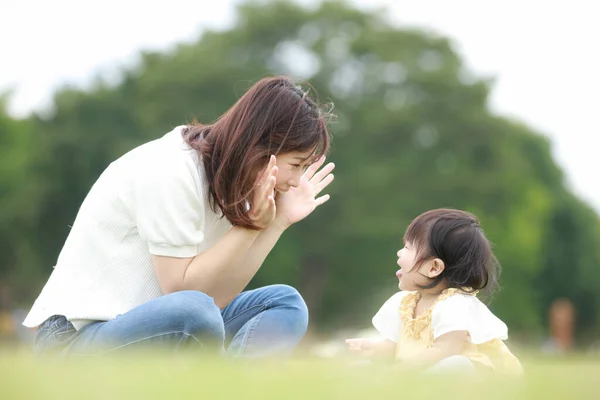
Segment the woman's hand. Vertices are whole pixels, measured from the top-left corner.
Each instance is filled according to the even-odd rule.
[[[261,229],[265,228],[274,220],[276,213],[275,195],[274,191],[278,169],[276,165],[276,158],[272,155],[268,165],[258,179],[254,189],[253,199],[251,203],[251,207],[249,214],[255,225]]]
[[[316,207],[326,202],[331,197],[327,195],[315,197],[333,181],[334,177],[331,173],[335,167],[333,163],[329,163],[322,169],[318,171],[325,161],[324,155],[320,160],[308,167],[308,168],[301,178],[297,187],[292,187],[286,192],[277,194],[277,217],[278,221],[285,228],[303,219],[315,210]]]

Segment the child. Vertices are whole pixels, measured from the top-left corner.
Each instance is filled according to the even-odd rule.
[[[404,236],[405,247],[397,252],[400,269],[397,273],[400,291],[387,300],[374,317],[373,325],[385,339],[378,341],[363,339],[347,339],[350,350],[365,357],[390,356],[403,363],[421,365],[436,370],[450,368],[465,368],[469,370],[489,370],[521,373],[522,369],[519,361],[508,349],[502,340],[507,340],[507,326],[491,312],[475,295],[483,288],[493,289],[497,282],[498,263],[476,217],[466,212],[450,209],[436,209],[422,214],[412,221]]]

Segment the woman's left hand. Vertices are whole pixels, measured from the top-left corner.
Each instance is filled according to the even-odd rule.
[[[308,167],[301,178],[297,187],[291,187],[286,193],[278,193],[276,198],[277,212],[276,220],[286,228],[291,225],[302,220],[315,210],[316,207],[328,201],[330,197],[328,194],[318,197],[316,196],[333,181],[334,177],[331,173],[336,165],[330,163],[318,171],[325,161],[324,155],[320,160]]]

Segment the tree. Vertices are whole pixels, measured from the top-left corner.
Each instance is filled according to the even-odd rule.
[[[43,184],[37,177],[34,165],[38,150],[38,146],[31,123],[26,120],[17,120],[10,117],[6,111],[5,98],[0,98],[0,241],[3,245],[3,250],[0,254],[0,282],[10,282],[16,290],[27,292],[27,278],[39,271],[39,260],[36,256],[35,249],[35,244],[30,235],[35,224],[41,200],[39,195],[43,188]]]

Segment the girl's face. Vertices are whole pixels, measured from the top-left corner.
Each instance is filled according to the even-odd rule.
[[[424,262],[419,267],[415,266],[415,263],[417,255],[415,246],[411,243],[406,243],[404,247],[397,252],[398,259],[397,263],[400,268],[396,273],[399,280],[399,290],[412,291],[420,290],[419,285],[424,286],[431,282],[427,277],[426,273],[420,270],[427,271],[427,265],[430,262]]]
[[[275,190],[279,192],[287,192],[292,187],[297,187],[303,174],[313,160],[313,151],[309,151],[305,152],[293,152],[282,154],[276,156],[276,165],[278,168]]]

